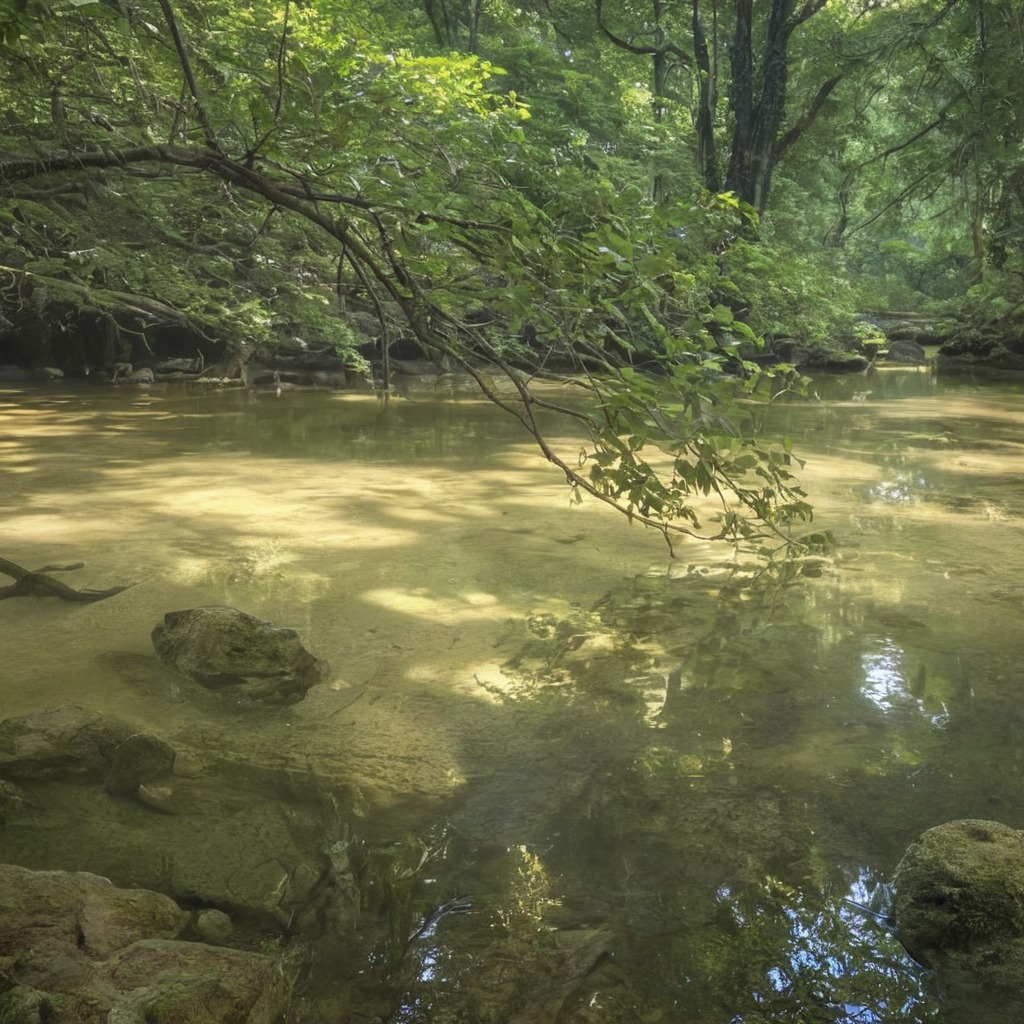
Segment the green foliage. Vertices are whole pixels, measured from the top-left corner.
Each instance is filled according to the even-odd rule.
[[[811,512],[792,474],[798,464],[784,440],[760,438],[745,405],[790,382],[761,370],[764,336],[795,338],[812,352],[842,347],[855,335],[849,266],[871,276],[875,296],[949,295],[958,285],[963,247],[952,246],[932,213],[951,195],[949,184],[917,197],[912,221],[899,202],[871,214],[869,192],[895,167],[901,178],[930,182],[962,132],[947,119],[912,146],[901,142],[926,69],[943,84],[936,102],[960,113],[966,87],[980,83],[980,49],[951,44],[977,28],[966,16],[933,21],[913,59],[895,68],[918,4],[887,6],[855,18],[848,9],[810,10],[787,41],[789,103],[770,112],[778,134],[777,204],[762,225],[736,196],[697,190],[692,113],[701,84],[673,64],[660,92],[646,81],[649,53],[606,45],[590,5],[565,3],[557,11],[503,4],[426,6],[395,0],[379,8],[337,0],[172,6],[153,0],[132,4],[10,0],[0,11],[5,62],[0,72],[0,120],[9,144],[0,163],[0,264],[12,269],[4,315],[63,316],[67,309],[98,311],[119,329],[171,320],[217,336],[237,350],[299,335],[350,356],[368,333],[415,343],[427,354],[473,373],[482,359],[506,375],[518,405],[478,378],[485,391],[520,419],[571,484],[664,531],[728,537],[779,534]],[[987,210],[1004,225],[997,259],[1009,269],[1017,255],[1007,188],[1018,166],[1012,145],[992,131],[974,159],[962,146],[956,167],[979,172]],[[554,409],[530,392],[531,375],[572,372],[586,402]],[[537,422],[538,408],[564,416],[587,441],[578,460],[555,451]],[[823,251],[816,241],[829,232],[841,243],[857,217],[885,234]],[[995,82],[986,80],[982,100],[1014,140],[1018,112],[998,107]],[[726,96],[728,67],[715,64],[719,96]],[[661,28],[689,31],[672,11]],[[838,189],[844,216],[829,228]]]
[[[983,362],[1012,369],[1024,368],[1024,298],[1019,271],[1009,267],[1005,272],[990,271],[983,281],[972,287],[960,302],[951,309],[943,326],[944,345],[942,354],[972,362]]]
[[[21,36],[29,33],[34,27],[39,18],[50,14],[50,5],[43,0],[0,0],[0,43],[7,45],[14,45]]]
[[[38,316],[56,315],[57,306],[99,310],[116,325],[170,318],[224,338],[237,349],[299,334],[351,353],[369,317],[386,340],[411,336],[427,353],[470,370],[483,358],[507,375],[523,404],[509,407],[533,433],[545,456],[563,469],[574,494],[587,491],[662,532],[733,538],[779,532],[811,511],[790,472],[795,462],[787,446],[761,441],[733,399],[756,394],[763,373],[748,357],[760,347],[757,324],[738,311],[753,277],[741,278],[753,212],[731,196],[696,195],[692,201],[654,204],[647,196],[644,166],[651,152],[639,108],[630,109],[626,81],[601,86],[602,59],[593,50],[577,58],[536,32],[537,20],[504,12],[518,44],[504,48],[514,72],[509,76],[478,54],[417,52],[412,20],[408,35],[369,10],[328,0],[299,6],[263,2],[238,8],[214,4],[179,11],[145,2],[122,12],[106,4],[54,5],[7,43],[12,58],[0,80],[6,123],[26,159],[0,162],[0,216],[9,226],[0,256],[18,275],[17,310],[31,291]],[[536,422],[527,376],[553,368],[574,373],[587,397],[585,406],[557,409],[590,439],[578,461],[555,453]],[[531,71],[540,81],[534,112],[504,80],[532,89]],[[68,152],[97,154],[49,169],[37,157]]]
[[[855,334],[856,298],[840,253],[833,251],[797,252],[786,246],[775,243],[739,240],[723,256],[725,279],[720,288],[722,294],[748,319],[753,330],[759,334],[795,338],[811,350],[836,351],[849,347],[849,339]]]

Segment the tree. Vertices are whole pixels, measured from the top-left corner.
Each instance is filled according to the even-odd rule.
[[[168,0],[123,9],[100,3],[57,6],[26,22],[21,8],[6,20],[9,60],[0,89],[17,113],[16,150],[0,159],[5,221],[14,229],[4,254],[12,307],[54,300],[148,325],[155,317],[176,318],[230,335],[228,369],[242,365],[254,324],[273,334],[278,293],[291,294],[294,318],[314,314],[343,343],[352,311],[375,318],[385,351],[397,333],[415,339],[424,352],[470,372],[486,396],[520,420],[577,495],[585,491],[664,534],[738,538],[774,534],[811,513],[790,473],[793,457],[787,444],[763,444],[751,423],[727,409],[726,364],[742,369],[749,394],[761,375],[740,349],[757,338],[724,307],[709,301],[721,253],[751,214],[733,198],[658,210],[576,170],[543,164],[526,139],[527,111],[514,95],[493,90],[497,69],[473,55],[422,56],[385,42],[385,25],[347,3],[212,5],[175,11]],[[576,370],[588,401],[578,405],[546,399],[529,386],[555,360]],[[578,459],[558,452],[540,426],[540,412],[566,418],[590,441]],[[132,234],[132,217],[142,208],[169,264],[136,264],[147,243]],[[102,224],[78,198],[84,190],[104,196]],[[506,377],[512,397],[480,369],[482,359]],[[644,360],[665,377],[659,384],[633,367]],[[708,527],[702,501],[711,495],[720,503]],[[198,201],[203,213],[182,225],[180,212]],[[198,304],[185,296],[191,279],[200,281]],[[249,307],[243,319],[232,306],[242,293]]]
[[[651,0],[650,12],[638,16],[643,28],[638,34],[610,26],[603,0],[595,0],[597,15],[603,33],[613,44],[630,53],[649,56],[652,64],[652,95],[658,117],[669,99],[679,94],[669,87],[673,70],[686,75],[689,108],[696,135],[696,159],[705,187],[714,193],[724,188],[762,214],[768,206],[772,177],[778,164],[803,135],[841,79],[841,74],[833,68],[823,77],[795,120],[788,111],[791,73],[790,45],[795,32],[825,7],[826,0],[772,0],[755,8],[752,0],[734,0],[728,13],[720,10],[718,0],[690,0],[688,26],[670,23],[669,8],[660,0]],[[723,90],[728,100],[728,127],[718,106]],[[719,57],[728,51],[727,65]]]
[[[822,160],[805,169],[805,180],[830,183],[836,215],[824,233],[826,243],[849,253],[854,268],[874,277],[906,304],[939,299],[947,301],[973,287],[975,297],[1016,295],[1014,275],[1004,273],[1020,252],[1019,212],[1024,195],[1021,185],[1022,113],[1013,76],[1022,51],[1021,4],[1015,0],[993,3],[926,2],[867,10],[858,21],[858,30],[844,42],[844,63],[858,70],[843,80],[842,111]],[[816,206],[830,201],[819,189]]]

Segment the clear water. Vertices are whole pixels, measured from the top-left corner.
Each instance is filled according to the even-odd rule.
[[[216,889],[216,866],[196,860],[196,842],[241,872],[248,850],[285,842],[324,863],[341,848],[359,914],[333,926],[324,910],[277,943],[297,969],[296,1021],[607,1022],[917,1021],[942,1016],[942,1004],[881,924],[846,900],[875,908],[906,845],[925,828],[960,816],[1024,823],[1019,675],[1024,556],[1024,394],[1018,385],[937,379],[921,369],[815,381],[816,400],[776,405],[763,414],[767,431],[789,433],[808,463],[802,477],[817,510],[814,528],[835,533],[837,558],[790,586],[735,589],[732,557],[691,544],[670,561],[662,542],[592,503],[572,507],[565,485],[506,416],[469,396],[422,391],[384,407],[368,395],[199,393],[178,389],[10,387],[0,392],[0,556],[29,567],[85,561],[61,577],[76,587],[135,586],[90,606],[29,597],[0,601],[0,713],[6,718],[73,701],[123,718],[176,744],[182,776],[205,795],[181,818],[118,808],[118,844],[103,840],[111,797],[78,789],[0,830],[0,857],[40,867],[83,869],[181,894]],[[295,629],[334,674],[297,706],[256,714],[213,701],[156,664],[148,634],[167,610],[225,603]]]

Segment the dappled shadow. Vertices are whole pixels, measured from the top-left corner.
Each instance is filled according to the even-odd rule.
[[[1024,815],[1016,742],[1024,726],[1009,682],[1018,657],[1012,633],[1018,491],[1001,490],[1003,519],[959,506],[979,481],[968,465],[943,478],[950,501],[916,500],[914,481],[944,472],[940,449],[909,442],[897,453],[886,437],[847,451],[843,423],[810,432],[808,475],[820,488],[818,525],[837,534],[837,562],[822,559],[818,574],[736,588],[735,563],[695,549],[670,567],[660,539],[593,505],[571,508],[564,485],[504,418],[472,402],[394,404],[385,412],[364,396],[88,395],[89,409],[44,393],[0,407],[0,457],[17,471],[0,501],[7,556],[33,564],[84,558],[83,586],[133,580],[134,589],[89,609],[36,600],[1,609],[9,715],[74,698],[116,713],[189,749],[197,768],[271,789],[307,845],[339,840],[344,819],[365,849],[363,941],[373,969],[355,964],[344,982],[375,1012],[399,1020],[441,1020],[439,1004],[472,1012],[485,980],[504,998],[486,1004],[494,1019],[585,1020],[655,1020],[667,1005],[694,1021],[801,1012],[815,1004],[792,965],[823,986],[832,967],[800,950],[839,946],[848,963],[871,970],[872,935],[855,931],[838,903],[865,873],[884,878],[914,834],[945,818]],[[298,630],[308,648],[333,665],[333,678],[290,709],[249,714],[169,675],[154,660],[148,633],[167,610],[204,604],[229,604]],[[914,980],[879,937],[878,970],[893,1006]],[[337,997],[337,972],[312,976],[310,1021]],[[541,963],[560,965],[534,1002],[515,1004]],[[728,941],[740,914],[762,922],[747,947]],[[508,964],[504,982],[472,974],[479,958]],[[421,865],[415,843],[380,855],[411,834],[437,853]],[[1017,450],[1004,446],[992,481],[1006,479]],[[907,472],[908,500],[877,489]],[[870,402],[847,403],[868,417]]]

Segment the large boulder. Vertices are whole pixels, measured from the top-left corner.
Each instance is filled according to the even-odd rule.
[[[289,988],[278,961],[273,957],[176,939],[189,925],[189,915],[164,895],[142,889],[122,890],[97,875],[56,871],[36,872],[8,864],[0,867],[0,1020],[29,1024],[144,1024],[274,1024],[288,1007]]]
[[[231,607],[209,606],[168,613],[152,632],[152,641],[161,660],[178,673],[208,688],[260,703],[285,704],[300,701],[309,688],[325,678],[328,666],[304,649],[295,630],[277,626]]]
[[[103,967],[103,975],[118,991],[106,1024],[151,1024],[155,1021],[165,1024],[274,1024],[281,1020],[289,1001],[289,986],[278,961],[270,956],[198,943],[151,939],[139,941],[114,955]]]
[[[108,879],[85,872],[37,871],[0,863],[0,964],[30,949],[47,957],[60,958],[77,955],[101,959],[144,937],[177,938],[189,924],[189,914],[167,897],[149,890],[116,888]]]
[[[917,961],[934,969],[948,1000],[948,1019],[976,1024],[1024,1019],[1024,833],[997,822],[967,819],[949,822],[926,831],[907,851],[896,870],[893,885],[893,915],[901,943]]]
[[[924,349],[917,341],[907,338],[894,338],[889,343],[887,349],[887,358],[891,361],[905,364],[922,365],[927,363],[927,356]]]

